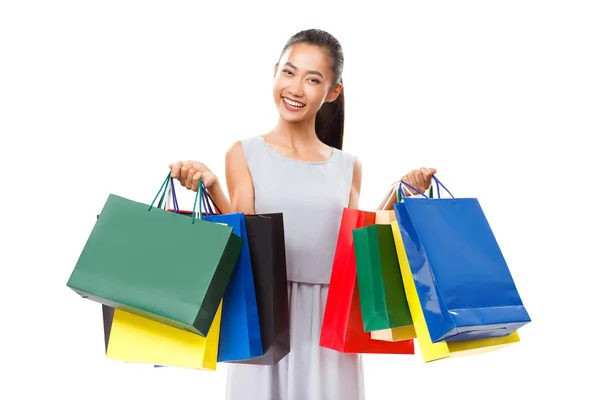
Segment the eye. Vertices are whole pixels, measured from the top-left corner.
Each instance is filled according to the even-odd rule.
[[[282,68],[282,73],[286,74],[287,75],[292,75],[292,72],[288,69],[284,68],[283,70]]]
[[[319,79],[315,78],[309,78],[309,81],[316,84],[320,84],[322,82]]]

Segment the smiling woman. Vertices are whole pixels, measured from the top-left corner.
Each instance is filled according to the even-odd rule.
[[[340,43],[326,31],[313,29],[297,33],[288,40],[274,68],[273,96],[280,118],[271,132],[237,141],[226,154],[226,175],[229,199],[225,195],[216,176],[204,164],[192,162],[172,164],[172,176],[189,189],[197,190],[201,177],[216,204],[224,213],[241,212],[249,214],[282,213],[284,222],[290,321],[290,353],[275,365],[265,366],[238,364],[228,365],[227,398],[231,400],[338,400],[364,400],[362,364],[361,355],[337,352],[320,346],[320,334],[342,214],[345,207],[357,208],[362,178],[361,162],[354,156],[342,150],[344,130],[344,101],[342,77],[344,58]],[[413,172],[407,181],[422,191],[430,184],[431,176],[424,172]]]
[[[343,104],[341,76],[343,65],[343,55],[338,41],[325,31],[311,30],[298,33],[288,41],[274,69],[273,97],[280,116],[279,122],[272,131],[262,136],[242,141],[242,156],[251,174],[252,187],[245,196],[241,189],[232,196],[234,202],[243,196],[256,212],[283,212],[286,238],[286,251],[288,266],[291,341],[290,354],[274,366],[229,365],[227,396],[229,400],[246,399],[312,399],[316,400],[335,399],[359,400],[364,398],[361,356],[354,354],[344,354],[318,346],[336,240],[343,208],[351,203],[357,203],[360,172],[355,157],[341,150],[343,141]],[[241,173],[232,173],[227,181],[237,182]],[[307,223],[308,214],[319,224]]]

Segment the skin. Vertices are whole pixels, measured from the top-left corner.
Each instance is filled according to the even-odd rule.
[[[316,46],[305,44],[296,44],[286,51],[274,68],[273,97],[280,116],[277,124],[272,130],[262,136],[275,151],[286,157],[309,162],[326,160],[330,158],[333,150],[318,139],[315,129],[316,114],[324,102],[335,101],[342,89],[342,84],[335,84],[331,61],[325,50]],[[199,180],[202,179],[212,198],[223,213],[242,212],[246,214],[254,214],[254,188],[242,149],[241,142],[237,140],[226,153],[225,164],[228,199],[216,175],[204,164],[196,161],[180,161],[170,165],[171,176],[189,190],[197,191]],[[433,168],[422,168],[412,171],[401,178],[404,181],[424,193],[430,185],[432,176],[437,171]],[[362,163],[356,159],[351,190],[347,207],[358,208],[362,179]],[[377,208],[391,210],[396,199],[397,181]],[[299,111],[289,111],[284,104],[284,98],[303,103],[304,107]]]

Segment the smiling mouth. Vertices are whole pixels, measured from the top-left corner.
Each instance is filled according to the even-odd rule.
[[[282,97],[284,104],[288,110],[289,109],[295,111],[302,109],[306,105],[304,104],[290,99],[286,97]]]

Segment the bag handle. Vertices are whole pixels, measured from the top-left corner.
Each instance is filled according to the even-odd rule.
[[[416,196],[416,194],[411,194],[405,193],[407,192],[402,193],[402,181],[400,181],[396,190],[397,196],[397,202],[401,202],[403,198],[412,196]],[[429,198],[433,198],[433,188],[434,187],[430,186],[429,191]],[[438,198],[439,196],[439,186],[438,188]]]
[[[205,206],[205,214],[207,221],[210,217],[210,216],[214,215],[214,212],[211,203],[208,198],[207,194],[207,190],[204,184],[204,182],[203,181],[201,186],[199,182],[199,190],[202,190],[202,196]]]
[[[166,193],[168,185],[169,180],[171,177],[171,171],[169,171],[169,173],[163,182],[160,188],[155,196],[153,200],[150,204],[148,210],[149,211],[151,210],[160,193],[162,192],[157,208],[162,208],[162,206]]]
[[[212,198],[206,187],[203,182],[201,186],[205,203],[208,209],[207,216],[210,212],[210,215],[215,215],[215,212],[214,212],[212,207],[214,206],[218,214],[223,214],[222,212]]]
[[[201,211],[202,209],[202,205],[204,205],[205,215],[204,219],[210,220],[210,216],[215,215],[215,213],[212,207],[213,205],[220,215],[222,212],[216,204],[210,195],[202,179],[200,179],[196,196],[197,199],[200,198],[201,207],[199,215],[199,218],[202,219],[203,215]],[[195,206],[193,212],[193,214],[195,210]]]
[[[430,199],[431,196],[432,199],[433,198],[432,193],[432,188],[430,189],[430,198],[422,192],[409,184],[403,181],[400,181],[400,183],[398,191],[398,196],[401,197],[402,188],[402,184],[403,185],[413,190],[419,194],[425,197],[428,201],[429,203]],[[456,204],[456,200],[454,196],[452,194],[435,175],[431,175],[436,184],[437,188],[438,198],[441,198],[440,193],[440,186],[451,196],[453,200],[453,204]]]
[[[196,223],[195,222],[196,219],[202,219],[203,200],[202,190],[200,189],[203,185],[203,183],[202,179],[200,179],[198,189],[196,192],[194,203],[192,211],[192,223]],[[198,200],[200,200],[199,203],[199,218],[196,218],[196,206],[198,204]]]
[[[215,214],[212,207],[214,205],[218,213],[222,215],[222,212],[211,197],[202,179],[199,180],[199,188],[196,193],[194,204],[192,211],[192,223],[194,223],[196,219],[202,219],[202,210],[204,209],[207,215],[213,215]],[[169,173],[163,182],[148,209],[150,211],[160,194],[160,199],[156,208],[163,208],[163,201],[164,203],[164,209],[168,210],[172,198],[174,211],[176,213],[180,213],[178,202],[175,191],[174,179],[171,176],[170,170]],[[199,202],[199,217],[196,217],[196,207]]]
[[[173,201],[173,209],[175,213],[180,213],[180,208],[179,210],[178,202],[175,191],[174,180],[172,177],[170,180],[170,184],[167,191],[167,197],[164,210],[168,211],[171,206],[171,198]]]

